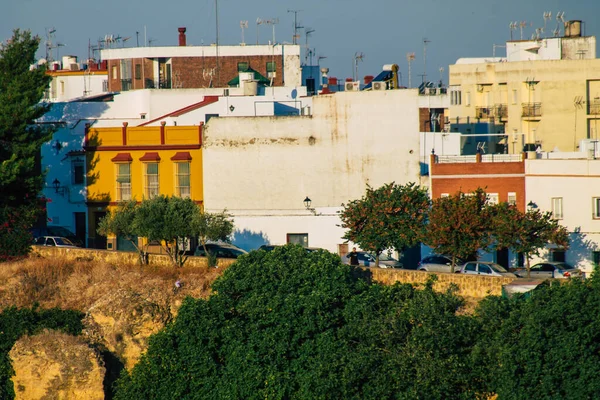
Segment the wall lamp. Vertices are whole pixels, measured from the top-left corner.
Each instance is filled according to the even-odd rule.
[[[306,208],[306,209],[310,210],[311,203],[311,199],[307,196],[306,197],[303,202],[304,202],[304,204]]]
[[[537,209],[538,207],[538,206],[535,202],[531,201],[527,204],[528,209]]]
[[[53,188],[55,189],[55,193],[59,194],[64,197],[65,191],[65,187],[63,186],[61,186],[61,182],[56,178],[55,179],[52,183]]]
[[[55,150],[55,154],[58,154],[62,148],[63,147],[61,143],[57,139],[52,145],[51,147]]]

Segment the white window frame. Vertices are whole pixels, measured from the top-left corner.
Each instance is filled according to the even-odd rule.
[[[497,205],[499,202],[499,194],[497,193],[488,193],[487,196],[487,204],[492,205]]]
[[[191,162],[187,161],[181,162],[174,162],[175,166],[174,171],[175,175],[174,179],[175,185],[175,192],[178,197],[185,198],[191,198]],[[188,186],[181,185],[181,179],[185,178],[187,175]],[[181,168],[183,165],[187,165],[187,174],[181,172]]]
[[[553,197],[551,199],[552,215],[554,219],[560,220],[564,218],[563,211],[563,198],[561,197]]]
[[[516,205],[517,203],[517,196],[516,192],[508,192],[507,202],[511,205]]]
[[[116,173],[116,201],[127,201],[131,200],[131,163],[115,163]],[[122,166],[127,166],[127,173],[124,173],[121,169]]]
[[[470,106],[471,104],[471,94],[470,92],[466,92],[465,101],[465,106]]]
[[[160,187],[159,183],[160,181],[159,166],[159,162],[145,162],[143,170],[144,170],[144,193],[146,198],[150,199],[159,195],[160,193]],[[154,165],[156,166],[156,173],[150,174],[148,171],[149,167]]]
[[[440,198],[444,198],[449,197],[449,193],[441,193]]]
[[[517,89],[513,89],[512,92],[512,104],[518,104],[518,93]]]
[[[592,203],[593,211],[593,219],[600,219],[600,197],[593,197],[593,205]]]

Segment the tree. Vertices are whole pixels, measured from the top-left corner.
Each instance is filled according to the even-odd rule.
[[[461,192],[434,200],[431,209],[424,242],[436,252],[442,254],[452,255],[452,271],[456,263],[457,258],[467,259],[474,256],[479,249],[487,249],[491,244],[491,231],[490,208],[487,204],[487,196],[484,190],[480,188],[473,192],[468,194]]]
[[[201,209],[193,200],[161,195],[142,201],[137,207],[133,221],[133,231],[142,237],[146,238],[148,242],[158,241],[171,259],[173,264],[181,267],[187,259],[186,248],[189,238],[197,236],[198,231],[194,221],[200,218]]]
[[[143,265],[148,263],[148,241],[144,241],[140,245],[136,228],[134,223],[138,204],[136,200],[131,200],[119,203],[116,209],[110,210],[104,218],[100,220],[97,231],[102,235],[106,236],[111,235],[122,237],[131,242],[137,251],[139,256],[139,262]]]
[[[420,241],[424,228],[430,203],[427,192],[413,183],[405,185],[397,185],[392,182],[374,190],[368,186],[366,193],[361,199],[351,201],[346,205],[342,204],[343,210],[339,213],[343,228],[348,229],[343,238],[358,244],[362,248],[376,254],[376,266],[379,266],[379,254],[386,249],[391,248],[401,251],[414,246]]]
[[[509,248],[516,252],[524,254],[526,261],[527,275],[530,276],[530,258],[533,256],[539,256],[541,251],[549,244],[553,244],[567,249],[569,245],[569,237],[567,229],[563,226],[559,224],[557,220],[553,218],[551,212],[542,212],[538,210],[529,210],[525,213],[518,210],[516,206],[505,203],[501,203],[493,207],[492,212],[493,239],[495,240],[497,248]]]
[[[213,285],[209,299],[186,299],[173,323],[151,338],[148,350],[131,372],[125,371],[117,386],[116,399],[192,399],[196,398],[269,399],[385,399],[393,398],[475,399],[469,363],[465,362],[474,344],[471,318],[455,313],[463,302],[452,293],[436,293],[430,284],[421,290],[408,285],[385,286],[371,282],[368,272],[341,263],[339,256],[323,250],[307,253],[300,245],[285,245],[270,252],[256,251],[238,259]]]
[[[44,183],[44,177],[39,164],[41,145],[52,138],[53,126],[36,124],[36,120],[46,112],[48,107],[40,102],[51,78],[46,75],[44,67],[30,69],[30,65],[35,64],[35,56],[40,40],[37,36],[32,38],[30,31],[15,30],[11,39],[0,45],[0,237],[0,260],[27,254],[30,250],[31,238],[28,230],[42,211],[38,198]]]
[[[216,255],[209,252],[206,246],[207,241],[226,241],[232,234],[234,226],[230,216],[225,209],[221,213],[211,213],[203,212],[195,215],[192,221],[192,228],[198,238],[200,243],[203,247],[208,260],[209,267],[213,267],[217,265]]]

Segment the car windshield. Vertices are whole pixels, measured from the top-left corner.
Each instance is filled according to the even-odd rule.
[[[508,272],[505,268],[498,264],[494,263],[489,263],[491,264],[488,264],[492,270],[496,271],[494,272],[504,273]]]
[[[381,261],[397,261],[396,259],[388,255],[388,254],[384,252],[380,254],[379,259]]]
[[[70,240],[66,238],[56,237],[55,240],[58,246],[59,245],[70,246],[74,246],[74,245]]]

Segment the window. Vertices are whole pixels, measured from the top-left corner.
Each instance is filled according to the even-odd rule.
[[[487,265],[483,264],[479,264],[479,273],[484,274],[490,274],[492,273],[491,268]]]
[[[599,266],[600,264],[600,251],[592,251],[592,259],[594,266]]]
[[[594,197],[593,200],[593,218],[596,219],[600,219],[600,197]]]
[[[471,97],[470,92],[466,92],[466,96],[465,103],[466,106],[470,106],[471,104]]]
[[[304,247],[308,247],[308,235],[307,233],[297,234],[293,234],[289,233],[288,235],[287,233],[287,243],[295,244],[299,244],[303,246]]]
[[[131,186],[130,163],[123,163],[121,164],[117,164],[117,178],[116,182],[117,194],[117,201],[126,201],[131,200]]]
[[[563,219],[563,201],[562,197],[551,198],[552,210],[552,214],[553,218],[558,219]]]
[[[117,67],[118,66],[114,65],[112,67],[112,79],[116,79],[118,78],[117,71]]]
[[[566,255],[564,250],[552,250],[551,253],[551,260],[557,262],[565,262],[565,255]]]
[[[78,158],[71,160],[71,168],[72,184],[76,185],[80,185],[84,183],[84,163],[82,159]]]
[[[65,94],[65,83],[64,81],[60,81],[60,94],[63,95]]]
[[[141,64],[136,64],[135,67],[135,79],[141,79]]]
[[[275,75],[276,69],[276,63],[274,62],[267,62],[266,64],[267,78],[273,78],[277,75]]]
[[[190,162],[176,162],[175,165],[175,175],[176,173],[175,182],[175,191],[176,195],[182,198],[190,198],[191,194],[190,185]]]
[[[449,194],[447,193],[442,193],[440,196],[440,198],[444,198],[449,197]]]
[[[244,72],[248,71],[249,67],[249,63],[247,62],[238,62],[237,67],[238,72]]]
[[[490,193],[488,194],[487,195],[487,203],[490,205],[494,205],[498,204],[499,200],[499,198],[498,193]]]
[[[518,100],[517,91],[518,90],[514,89],[512,91],[512,104],[517,104]]]
[[[477,272],[476,271],[476,264],[474,263],[467,263],[465,266],[465,271]]]
[[[144,189],[145,197],[149,199],[159,195],[159,182],[158,167],[158,163],[145,163],[144,166],[145,170],[144,181],[145,187]]]
[[[508,192],[508,198],[507,202],[511,205],[516,205],[517,199],[516,192]]]

